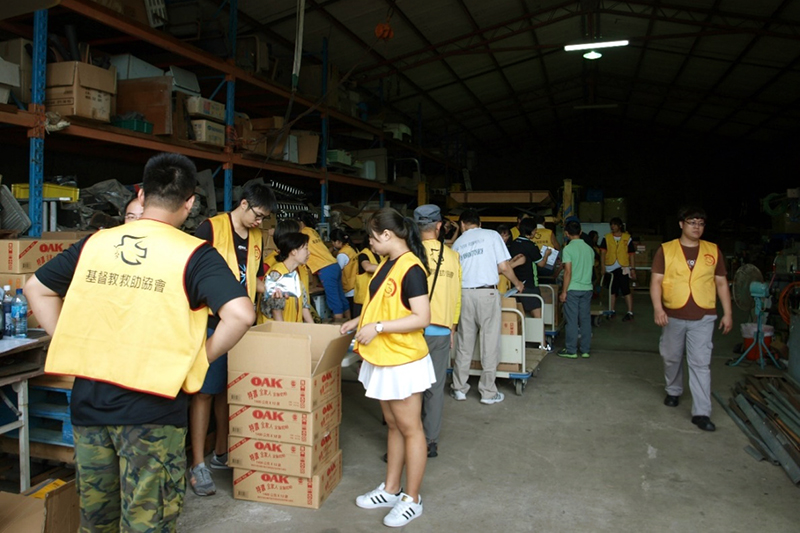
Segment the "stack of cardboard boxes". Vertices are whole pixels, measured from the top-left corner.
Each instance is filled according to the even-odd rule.
[[[660,236],[652,235],[642,236],[635,244],[635,257],[634,257],[636,272],[635,288],[639,290],[649,290],[650,278],[651,273],[650,268],[656,252],[661,245],[663,240]]]
[[[318,509],[342,478],[342,456],[339,446],[339,426],[341,422],[341,362],[348,350],[353,335],[341,336],[339,326],[276,322],[269,322],[252,328],[229,354],[228,366],[229,440],[229,465],[233,467],[233,495],[238,499]]]

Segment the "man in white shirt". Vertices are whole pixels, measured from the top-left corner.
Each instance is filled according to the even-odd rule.
[[[501,310],[500,294],[497,288],[499,277],[498,271],[505,275],[521,293],[524,288],[509,263],[511,257],[500,235],[495,231],[482,229],[478,211],[468,208],[461,215],[459,220],[461,235],[453,245],[453,250],[459,253],[462,269],[462,300],[461,315],[457,333],[457,345],[451,394],[457,401],[466,400],[466,394],[470,387],[468,383],[470,366],[477,335],[480,341],[482,371],[478,386],[483,404],[493,404],[503,401],[504,395],[496,390],[495,377],[500,354]]]

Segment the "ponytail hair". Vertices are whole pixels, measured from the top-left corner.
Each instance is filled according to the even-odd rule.
[[[345,244],[350,244],[350,236],[341,228],[335,228],[331,230],[330,237],[331,242],[335,241],[339,241]]]
[[[380,209],[373,214],[368,223],[371,232],[376,235],[388,230],[405,241],[411,251],[421,262],[427,274],[430,273],[428,262],[427,253],[422,243],[421,235],[417,224],[411,217],[404,217],[397,211],[389,207]]]

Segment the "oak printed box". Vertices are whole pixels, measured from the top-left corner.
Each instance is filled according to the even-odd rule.
[[[319,375],[311,377],[279,376],[228,370],[228,404],[248,405],[311,412],[323,402],[340,393],[341,367],[338,366]]]
[[[0,273],[15,273],[19,274],[33,272],[77,241],[77,239],[12,239],[10,240],[0,240],[3,255],[0,267]]]
[[[340,450],[333,459],[321,467],[319,473],[311,477],[299,477],[276,473],[263,472],[233,468],[233,494],[235,499],[269,503],[314,509],[318,509],[340,482],[342,475],[342,454]]]
[[[249,406],[229,405],[229,435],[298,444],[312,445],[341,423],[341,396],[340,394],[311,413],[307,413],[285,410],[267,409]]]
[[[228,464],[232,467],[298,476],[309,477],[318,471],[319,467],[333,457],[339,449],[339,427],[337,426],[312,445],[304,445],[276,442],[244,437],[229,436],[229,455]]]

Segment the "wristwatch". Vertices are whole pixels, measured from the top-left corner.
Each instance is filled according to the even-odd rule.
[[[381,322],[377,322],[375,325],[375,329],[378,334],[382,333],[384,329],[384,327],[382,323]]]

